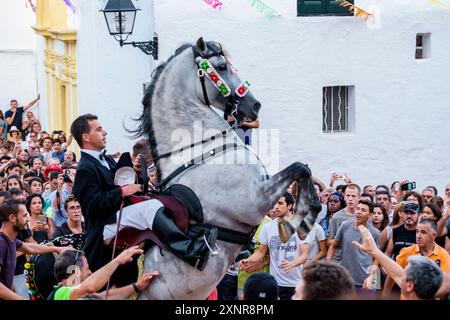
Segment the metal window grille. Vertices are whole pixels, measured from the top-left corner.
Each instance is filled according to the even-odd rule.
[[[421,34],[417,34],[416,37],[416,44],[415,59],[423,59],[423,35]]]
[[[322,128],[323,132],[344,132],[348,131],[348,86],[334,86],[330,87],[323,87],[323,107],[322,111],[323,115],[323,126]]]

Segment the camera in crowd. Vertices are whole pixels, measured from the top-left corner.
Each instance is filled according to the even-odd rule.
[[[66,169],[63,175],[63,179],[64,183],[71,183],[73,182],[68,173],[70,172],[67,170]]]
[[[405,183],[400,186],[401,190],[406,191],[410,191],[415,189],[416,187],[416,182],[407,182]]]
[[[52,139],[59,139],[59,138],[63,131],[61,130],[54,130],[52,133]]]

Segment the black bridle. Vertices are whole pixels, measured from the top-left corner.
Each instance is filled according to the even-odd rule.
[[[227,120],[229,114],[234,118],[234,125],[237,126],[238,121],[237,116],[238,118],[238,112],[237,112],[240,101],[239,96],[232,90],[228,96],[227,95],[228,100],[225,107],[224,115],[224,119]],[[194,56],[194,60],[197,62],[202,59],[208,59],[212,57],[224,57],[226,56],[222,49],[219,51],[214,51],[208,54],[201,54],[199,50],[198,50],[196,46],[192,46]],[[202,70],[197,63],[197,74],[199,78],[202,88],[205,104],[209,107],[211,107],[206,88],[205,74],[203,70]]]

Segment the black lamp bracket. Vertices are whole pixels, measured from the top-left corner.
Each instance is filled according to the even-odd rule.
[[[139,42],[133,42],[135,41],[129,42],[125,42],[121,40],[119,41],[120,45],[120,46],[127,45],[131,45],[138,48],[143,52],[148,55],[152,55],[155,61],[156,60],[158,59],[158,37],[154,37],[153,41]]]

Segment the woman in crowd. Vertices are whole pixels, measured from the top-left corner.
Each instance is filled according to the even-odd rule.
[[[319,223],[322,227],[327,237],[329,236],[329,224],[330,220],[334,214],[335,213],[340,210],[346,207],[346,204],[343,196],[339,192],[335,192],[329,196],[327,204],[327,213],[325,217]]]
[[[374,204],[374,210],[372,214],[372,225],[381,232],[385,229],[389,222],[389,218],[387,214],[386,209],[382,206],[378,204]]]
[[[5,141],[6,137],[7,129],[7,124],[5,120],[3,112],[0,109],[0,139],[1,141]]]
[[[403,223],[403,212],[404,206],[407,202],[406,201],[398,203],[397,205],[392,216],[392,220],[382,231],[380,235],[380,250],[385,251],[389,240],[392,235],[392,230],[397,227],[401,226]]]
[[[51,237],[54,231],[55,227],[53,220],[45,215],[43,211],[43,205],[44,201],[41,195],[37,194],[33,194],[27,197],[26,205],[27,209],[30,214],[29,226],[32,233],[33,239],[38,243],[51,239]]]
[[[21,133],[19,131],[16,126],[12,126],[10,130],[8,135],[8,139],[7,140],[12,142],[15,144],[22,141]]]
[[[8,191],[12,188],[17,188],[21,190],[22,191],[24,191],[24,187],[22,182],[20,176],[15,174],[12,174],[7,177],[6,191]]]
[[[441,209],[437,205],[429,203],[424,206],[420,219],[427,218],[433,220],[438,224],[438,228],[437,235],[435,239],[436,243],[443,248],[445,248],[445,245],[448,231],[445,225],[448,218],[447,215],[443,218]]]
[[[27,170],[29,169],[29,160],[30,156],[27,150],[25,149],[18,152],[16,157],[18,161],[22,168],[26,168],[24,169]]]
[[[420,211],[422,211],[424,207],[424,201],[422,196],[418,193],[414,191],[409,191],[403,196],[402,201],[406,201],[410,203],[414,203],[419,205],[420,209]]]

